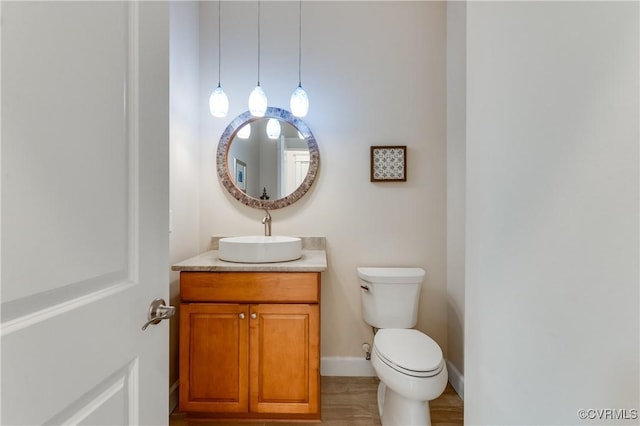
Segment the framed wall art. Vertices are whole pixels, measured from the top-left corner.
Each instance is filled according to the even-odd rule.
[[[237,187],[244,192],[247,190],[246,179],[247,168],[246,163],[236,158],[234,160],[235,178],[235,182]]]
[[[371,146],[370,157],[371,165],[370,182],[375,182],[392,181],[403,182],[407,180],[407,159],[406,155],[407,151],[406,146]]]

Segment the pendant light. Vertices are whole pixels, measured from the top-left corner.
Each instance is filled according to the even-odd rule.
[[[306,117],[309,107],[309,100],[306,92],[301,85],[301,30],[302,26],[301,22],[302,12],[301,13],[302,5],[302,0],[299,0],[299,83],[298,85],[292,94],[290,100],[290,105],[292,114],[297,117]]]
[[[248,123],[241,127],[237,133],[237,137],[241,139],[249,139],[249,138],[251,134],[251,123]]]
[[[221,65],[221,4],[220,0],[218,2],[218,52],[219,56],[218,67],[218,84],[212,93],[209,100],[209,106],[211,115],[215,117],[221,118],[226,116],[229,108],[229,101],[227,96],[222,88],[220,83]]]
[[[278,119],[272,118],[267,121],[266,131],[268,138],[274,140],[279,138],[281,134],[281,127],[280,122]]]
[[[260,86],[260,0],[258,0],[258,53],[257,57],[258,73],[257,85],[250,94],[248,102],[249,110],[252,116],[258,117],[262,117],[265,115],[267,107],[267,98],[265,93]]]

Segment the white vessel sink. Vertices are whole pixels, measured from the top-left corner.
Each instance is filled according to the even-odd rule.
[[[281,262],[295,260],[301,258],[301,239],[296,237],[280,236],[240,236],[223,238],[219,240],[219,259],[226,261],[244,263],[260,263]]]

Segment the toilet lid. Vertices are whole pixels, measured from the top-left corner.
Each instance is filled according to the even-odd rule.
[[[415,329],[381,329],[376,334],[374,340],[374,348],[382,360],[393,368],[404,373],[417,376],[429,376],[437,374],[442,367],[443,357],[441,349],[435,341],[428,336]]]

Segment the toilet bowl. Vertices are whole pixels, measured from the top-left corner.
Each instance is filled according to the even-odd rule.
[[[371,358],[372,365],[380,381],[377,398],[382,426],[419,426],[430,425],[430,414],[428,402],[441,395],[447,384],[448,376],[445,362],[440,348],[431,338],[415,329],[382,329],[375,335]]]

